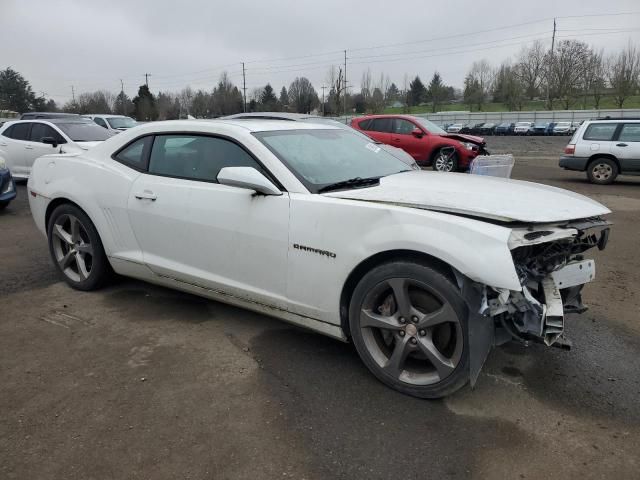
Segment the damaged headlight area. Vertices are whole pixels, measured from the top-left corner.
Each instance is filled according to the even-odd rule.
[[[510,241],[510,246],[514,264],[522,289],[518,291],[485,288],[482,313],[495,318],[497,330],[502,329],[502,336],[525,340],[541,341],[548,345],[569,346],[568,341],[563,337],[564,327],[564,314],[569,313],[582,313],[587,310],[582,302],[581,293],[583,286],[595,278],[595,262],[582,254],[593,247],[604,249],[608,239],[610,222],[597,218],[544,228],[514,229]]]

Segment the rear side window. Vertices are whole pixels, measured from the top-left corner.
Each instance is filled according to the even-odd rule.
[[[108,128],[105,121],[101,118],[97,117],[92,120],[96,123],[96,124],[104,128]]]
[[[370,118],[365,120],[363,120],[358,123],[359,128],[363,130],[368,130],[369,125],[371,122]]]
[[[147,161],[153,138],[152,136],[146,136],[137,140],[120,150],[113,158],[117,161],[135,169],[141,171],[146,170],[147,165]]]
[[[622,142],[640,142],[640,123],[635,123],[633,124],[625,124],[622,129],[618,140]]]
[[[384,132],[391,133],[391,125],[392,121],[388,118],[377,118],[371,120],[367,130],[372,131],[380,132]]]
[[[155,138],[150,158],[148,170],[151,174],[211,182],[217,182],[217,177],[220,170],[225,167],[252,167],[265,174],[261,166],[242,148],[234,142],[221,138],[196,135],[160,135]]]
[[[7,132],[5,132],[5,136],[16,140],[20,140],[27,141],[29,138],[29,130],[31,126],[31,123],[20,123],[16,124],[9,128]]]
[[[30,134],[30,140],[33,142],[42,142],[42,138],[49,137],[56,139],[59,144],[66,142],[60,134],[48,125],[40,123],[33,123]]]
[[[583,140],[606,141],[611,141],[616,130],[619,124],[613,123],[598,123],[596,124],[592,124],[588,126],[583,136]]]

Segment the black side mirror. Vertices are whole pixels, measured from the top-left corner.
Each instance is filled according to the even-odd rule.
[[[48,144],[52,145],[53,148],[56,148],[58,145],[58,141],[53,137],[44,137],[41,139],[41,143]]]

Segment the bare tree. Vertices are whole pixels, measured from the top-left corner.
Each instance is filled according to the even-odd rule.
[[[344,77],[342,67],[336,68],[333,64],[328,71],[326,80],[329,84],[329,97],[328,104],[335,114],[339,114],[343,105],[344,85]]]
[[[583,96],[583,107],[585,110],[588,106],[588,97],[591,96],[594,102],[594,107],[598,110],[604,91],[606,82],[604,75],[604,68],[603,55],[602,51],[591,50],[587,59],[582,80]]]
[[[610,85],[613,91],[615,101],[618,108],[622,108],[626,99],[633,94],[638,87],[640,72],[640,54],[635,46],[629,42],[628,46],[619,54],[610,56],[606,63],[606,74]]]
[[[186,86],[188,87],[183,88],[179,94],[178,97],[181,107],[182,113],[186,115],[190,115],[192,107],[192,100],[194,96],[193,90],[190,86]]]
[[[477,61],[473,63],[468,74],[473,84],[476,85],[476,90],[475,99],[478,110],[482,110],[482,106],[488,99],[492,90],[494,75],[495,74],[491,66],[487,60],[483,59],[484,60]]]
[[[564,40],[559,42],[556,50],[549,62],[549,76],[548,80],[550,89],[553,95],[561,100],[564,109],[568,109],[580,90],[581,84],[587,67],[591,52],[590,48],[586,43],[575,40]],[[553,106],[550,100],[550,109]]]
[[[538,94],[540,87],[545,76],[545,58],[546,52],[542,42],[537,40],[529,47],[524,47],[518,55],[515,66],[515,72],[524,86],[527,97],[531,100]]]
[[[289,91],[289,100],[294,106],[297,113],[309,113],[319,104],[319,100],[317,94],[310,81],[305,77],[297,77],[290,86]]]
[[[366,108],[369,109],[371,105],[370,106],[371,101],[372,89],[373,88],[372,83],[371,72],[368,67],[367,70],[362,73],[361,82],[361,94]]]

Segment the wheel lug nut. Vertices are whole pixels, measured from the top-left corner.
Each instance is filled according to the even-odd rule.
[[[405,332],[404,330],[400,330],[399,333],[400,336],[403,337],[405,336]]]
[[[426,335],[426,331],[424,330],[420,330],[419,333],[421,336],[425,336]]]
[[[401,324],[405,324],[406,323],[406,319],[404,317],[400,317],[399,320],[399,321]]]
[[[410,343],[415,345],[417,343],[417,339],[414,337],[413,336],[410,340]]]
[[[418,317],[414,316],[413,316],[411,320],[412,320],[413,323],[417,323],[418,321]]]

